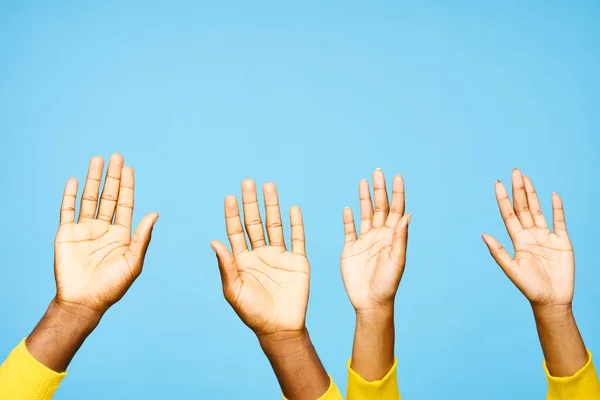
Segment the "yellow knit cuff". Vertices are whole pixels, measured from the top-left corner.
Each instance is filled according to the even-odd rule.
[[[326,393],[321,396],[316,400],[343,400],[341,393],[335,384],[331,376],[329,376],[330,380],[330,385]],[[282,395],[284,400],[288,399],[283,395]]]
[[[548,370],[545,359],[543,365],[546,375],[548,383],[548,393],[547,398],[554,400],[562,400],[585,399],[595,400],[600,399],[600,384],[592,360],[592,354],[588,349],[588,360],[584,366],[572,376],[568,377],[553,377]]]
[[[28,351],[23,340],[11,353],[6,360],[0,367],[0,398],[4,400],[31,399],[51,399],[63,379],[66,375],[66,372],[58,373],[48,368],[35,359]]]
[[[351,359],[348,363],[348,375],[347,400],[399,400],[400,396],[398,388],[397,373],[397,361],[394,357],[394,363],[386,375],[380,380],[369,382],[365,380],[351,368]]]

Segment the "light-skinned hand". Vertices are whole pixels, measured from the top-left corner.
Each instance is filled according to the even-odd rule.
[[[57,292],[54,302],[63,309],[86,318],[98,318],[112,305],[122,298],[141,272],[145,256],[151,237],[152,228],[159,216],[155,213],[150,213],[141,220],[132,238],[131,233],[134,202],[134,171],[130,166],[123,166],[123,157],[115,153],[110,159],[102,192],[98,203],[99,192],[104,165],[102,157],[95,157],[91,160],[82,197],[78,221],[75,221],[75,208],[79,182],[74,178],[69,179],[65,188],[60,215],[60,224],[55,241],[55,273]]]
[[[492,256],[508,277],[534,306],[570,306],[573,298],[575,264],[573,248],[566,229],[565,219],[561,197],[557,193],[552,193],[553,223],[553,232],[549,229],[534,187],[530,179],[522,175],[521,171],[514,169],[512,175],[513,204],[511,204],[507,191],[503,184],[497,181],[495,185],[496,196],[501,214],[515,250],[514,258],[509,254],[496,239],[484,233],[483,238]]]
[[[341,269],[345,288],[352,304],[357,312],[373,310],[392,305],[404,271],[408,236],[408,226],[412,214],[404,215],[405,208],[404,183],[400,175],[395,176],[393,182],[391,208],[388,200],[385,179],[382,171],[378,169],[373,172],[374,200],[374,210],[368,182],[363,179],[359,184],[360,207],[361,215],[360,236],[357,237],[352,210],[347,207],[343,213],[345,233],[345,243],[341,258]]]
[[[254,181],[247,179],[242,183],[242,197],[245,227],[252,249],[248,248],[236,197],[231,195],[225,198],[225,210],[226,228],[232,252],[222,242],[216,241],[211,242],[211,246],[216,253],[222,280],[224,296],[245,324],[253,330],[259,337],[280,334],[290,335],[303,334],[309,293],[309,283],[310,267],[306,256],[303,220],[300,209],[294,206],[290,210],[291,236],[291,251],[287,250],[285,243],[277,191],[274,183],[266,183],[263,187],[264,200],[266,212],[266,228],[269,244],[265,238]]]

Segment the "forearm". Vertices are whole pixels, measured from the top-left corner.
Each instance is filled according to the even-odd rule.
[[[582,338],[575,321],[570,305],[568,306],[533,306],[533,311],[536,323],[538,334],[544,354],[547,368],[551,375],[557,377],[563,377],[572,376],[585,365],[588,359],[588,355]]]
[[[68,306],[59,304],[54,299],[50,304],[45,314],[29,336],[25,344],[28,350],[34,358],[47,367],[56,372],[64,372],[82,344],[99,323],[101,316],[80,312]]]
[[[388,373],[394,362],[394,338],[395,334],[394,321],[394,309],[392,304],[391,306],[374,310],[357,312],[355,333],[352,354],[351,368],[365,380],[370,382],[382,379]]]
[[[278,335],[259,336],[259,341],[264,352],[271,364],[284,395],[291,400],[314,400],[326,393],[330,385],[330,379],[321,363],[309,337],[308,331],[304,330],[303,332]]]

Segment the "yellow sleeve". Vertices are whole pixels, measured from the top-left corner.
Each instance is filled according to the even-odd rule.
[[[0,367],[0,399],[5,400],[50,400],[66,374],[54,372],[36,360],[25,347],[25,340],[23,340],[10,354],[3,364]]]
[[[330,376],[330,385],[326,393],[317,399],[318,400],[343,400],[341,393],[335,384],[332,378]],[[284,400],[287,400],[285,396],[283,396]]]
[[[553,377],[548,370],[545,361],[543,364],[548,383],[548,387],[547,400],[600,400],[600,384],[592,360],[592,356],[588,349],[588,362],[578,371],[572,377]]]
[[[381,380],[370,382],[365,381],[361,376],[351,369],[351,359],[348,363],[348,375],[347,400],[400,400],[397,378],[397,360],[394,358],[394,363],[389,372]]]

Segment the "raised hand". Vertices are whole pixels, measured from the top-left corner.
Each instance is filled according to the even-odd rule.
[[[75,223],[75,207],[78,188],[78,182],[74,177],[68,180],[64,193],[60,216],[60,225],[55,241],[55,272],[57,291],[55,301],[59,307],[67,309],[74,313],[84,313],[83,317],[101,315],[112,305],[122,298],[141,272],[146,252],[150,241],[152,229],[158,217],[156,213],[145,215],[131,238],[132,217],[134,204],[134,171],[130,166],[123,166],[123,158],[118,154],[114,154],[110,160],[106,175],[105,182],[98,206],[98,198],[104,163],[102,157],[95,157],[91,160],[83,193],[78,221]]]
[[[153,227],[158,217],[157,213],[151,213],[144,217],[131,238],[131,230],[134,201],[134,173],[131,167],[123,166],[123,158],[115,153],[110,160],[99,204],[98,199],[104,164],[103,158],[95,157],[91,160],[82,197],[78,221],[75,222],[78,181],[72,177],[66,184],[60,214],[60,224],[55,240],[55,254],[54,267],[57,291],[45,314],[25,342],[28,350],[38,361],[54,371],[60,372],[65,370],[82,344],[96,327],[109,307],[121,299],[141,272]]]
[[[341,268],[344,284],[352,305],[358,311],[375,309],[393,304],[396,292],[404,270],[408,231],[411,214],[404,215],[405,205],[403,178],[397,174],[393,180],[391,209],[388,200],[385,179],[382,171],[377,169],[373,174],[375,212],[373,209],[368,182],[364,180],[359,183],[359,190],[361,215],[360,236],[357,238],[353,215],[350,208],[344,209],[343,218],[346,238],[341,258]]]
[[[514,205],[512,205],[504,185],[497,180],[496,185],[496,196],[502,217],[514,246],[515,253],[513,258],[494,237],[486,234],[483,238],[495,260],[511,280],[534,306],[563,305],[570,305],[573,299],[575,262],[573,248],[567,233],[562,201],[558,194],[552,193],[553,223],[554,233],[550,230],[543,215],[538,198],[531,180],[516,169],[512,172],[513,199]]]
[[[305,250],[304,230],[301,210],[297,207],[290,208],[291,238],[291,251],[287,251],[284,238],[277,191],[274,184],[268,183],[263,186],[264,199],[266,212],[266,227],[269,243],[266,242],[258,204],[255,183],[248,178],[242,185],[242,197],[245,227],[249,238],[252,250],[248,249],[239,211],[237,199],[231,195],[225,198],[225,207],[226,229],[233,253],[220,241],[212,241],[211,246],[217,254],[225,297],[245,324],[260,336],[282,333],[299,333],[304,330],[309,290],[309,277],[310,269]]]
[[[522,175],[521,171],[514,169],[512,175],[512,184],[513,204],[511,204],[507,191],[503,184],[497,181],[495,185],[496,196],[501,214],[516,252],[513,258],[494,237],[486,234],[482,236],[492,256],[510,279],[530,302],[548,371],[555,377],[565,377],[574,375],[588,361],[588,355],[572,311],[575,265],[573,248],[567,233],[562,201],[558,194],[552,193],[553,223],[554,232],[550,231],[545,219],[534,187],[530,179]]]
[[[295,207],[290,208],[291,241],[291,252],[287,251],[284,238],[277,191],[274,184],[266,183],[263,187],[266,216],[266,227],[269,245],[266,241],[257,198],[255,182],[247,178],[242,184],[242,197],[245,227],[252,249],[248,249],[236,197],[229,195],[225,200],[226,229],[233,253],[222,242],[214,241],[210,243],[217,256],[222,280],[224,296],[244,323],[255,332],[264,352],[271,364],[285,397],[291,399],[318,399],[328,390],[336,393],[332,398],[341,399],[341,395],[335,386],[330,387],[330,380],[313,346],[305,325],[309,288],[310,265],[306,256],[303,221],[300,209]]]

